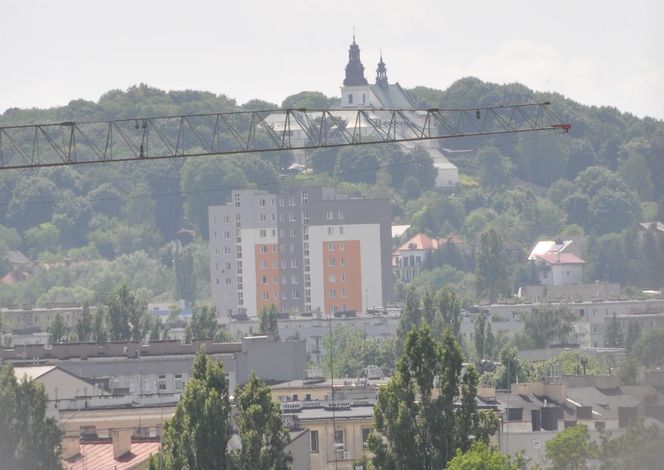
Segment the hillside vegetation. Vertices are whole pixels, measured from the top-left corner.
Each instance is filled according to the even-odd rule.
[[[466,303],[475,301],[475,254],[481,234],[492,227],[500,235],[511,289],[533,281],[535,274],[524,261],[538,237],[585,236],[588,280],[606,280],[640,288],[659,289],[664,285],[664,242],[656,232],[636,237],[638,222],[664,219],[664,122],[648,118],[640,119],[609,107],[586,107],[553,93],[536,93],[519,84],[498,85],[464,77],[444,91],[420,87],[409,90],[421,106],[449,108],[550,101],[552,110],[573,127],[569,134],[537,134],[444,141],[445,149],[473,151],[447,154],[460,169],[462,185],[455,194],[435,193],[433,164],[422,149],[405,150],[393,144],[322,150],[310,154],[311,172],[305,175],[286,175],[292,156],[286,153],[206,157],[121,164],[50,168],[0,172],[0,277],[11,269],[4,255],[9,250],[20,250],[39,263],[27,281],[0,288],[0,305],[103,302],[112,286],[129,283],[144,300],[185,298],[199,303],[209,300],[207,248],[207,205],[226,203],[233,188],[256,187],[273,191],[298,185],[330,184],[352,195],[391,198],[395,223],[413,224],[412,232],[423,231],[436,238],[455,234],[465,242],[459,246],[447,246],[427,259],[427,270],[412,283],[421,291],[451,284]],[[255,100],[239,106],[232,98],[196,91],[162,91],[142,84],[124,91],[110,90],[96,102],[74,100],[66,106],[48,109],[8,109],[0,118],[0,126],[35,123],[215,112],[242,109],[267,109],[278,105]],[[337,100],[316,92],[303,92],[285,99],[284,107],[333,107]]]

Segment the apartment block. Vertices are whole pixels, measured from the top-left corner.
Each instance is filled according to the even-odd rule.
[[[332,189],[319,187],[300,189],[277,194],[259,190],[238,190],[232,192],[230,204],[209,207],[211,292],[221,321],[225,322],[234,317],[254,317],[265,307],[274,304],[279,311],[299,314],[313,312],[328,314],[343,311],[361,312],[368,307],[384,306],[392,297],[391,252],[391,217],[389,201],[351,198]]]

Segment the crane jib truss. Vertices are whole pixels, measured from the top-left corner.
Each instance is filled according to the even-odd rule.
[[[228,112],[162,117],[138,118],[91,122],[68,122],[0,127],[0,169],[11,169],[121,161],[145,160],[223,154],[301,150],[379,143],[416,141],[539,131],[567,132],[571,126],[560,122],[549,108],[549,102],[465,109],[338,109],[320,110],[292,109]]]

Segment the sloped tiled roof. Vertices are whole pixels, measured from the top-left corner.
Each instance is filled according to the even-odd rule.
[[[42,376],[56,368],[56,366],[52,365],[50,366],[41,366],[19,367],[15,367],[14,372],[17,380],[22,380],[25,375],[29,380],[34,380]]]
[[[585,264],[586,262],[582,259],[571,253],[567,253],[551,252],[547,253],[535,255],[535,258],[542,260],[552,265],[579,264]]]
[[[18,271],[11,271],[1,278],[0,279],[0,285],[11,285],[19,283],[25,281],[29,277],[27,273],[22,272]]]
[[[141,463],[149,459],[151,455],[159,453],[160,441],[145,441],[143,442],[134,442],[131,446],[131,451],[117,459],[113,458],[113,444],[110,442],[81,444],[80,449],[80,455],[70,460],[63,461],[63,466],[65,470],[85,470],[89,469],[102,470],[130,470],[137,467]]]
[[[557,253],[565,251],[572,242],[568,240],[566,241],[561,241],[545,240],[538,242],[531,252],[528,258],[530,260],[534,260],[536,256],[548,253]]]
[[[432,239],[427,235],[422,233],[418,233],[400,247],[397,251],[418,250],[433,250],[437,249],[439,245],[438,240]]]

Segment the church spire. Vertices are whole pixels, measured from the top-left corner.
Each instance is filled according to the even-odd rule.
[[[353,42],[349,49],[349,61],[345,69],[345,78],[343,82],[343,86],[356,86],[367,85],[368,83],[364,76],[364,67],[360,59],[360,49],[355,40],[355,33],[353,33]]]
[[[376,84],[383,88],[387,88],[388,84],[387,74],[386,69],[385,63],[383,62],[382,51],[381,49],[380,56],[380,60],[378,64],[376,79]]]

